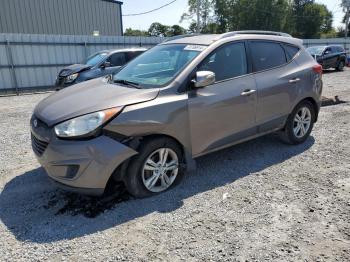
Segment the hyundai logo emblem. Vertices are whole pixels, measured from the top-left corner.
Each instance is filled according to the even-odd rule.
[[[33,122],[34,127],[37,127],[38,126],[38,122],[37,119],[34,119]]]

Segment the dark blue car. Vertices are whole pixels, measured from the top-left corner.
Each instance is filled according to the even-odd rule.
[[[332,45],[330,46],[313,46],[306,49],[314,58],[318,63],[322,65],[323,69],[335,68],[338,71],[343,71],[344,67],[346,64],[346,53],[345,48],[339,45]]]
[[[78,83],[107,75],[112,74],[116,72],[124,65],[148,49],[142,48],[133,48],[131,49],[107,50],[100,51],[94,54],[87,58],[86,64],[74,64],[69,66],[65,68],[60,71],[55,84],[56,88],[59,89]]]

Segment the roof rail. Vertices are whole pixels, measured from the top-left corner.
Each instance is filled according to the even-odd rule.
[[[166,42],[179,39],[189,37],[196,36],[200,34],[196,34],[196,33],[194,34],[189,34],[177,35],[170,37],[166,38],[163,42],[163,43]]]
[[[243,31],[236,31],[224,33],[220,35],[218,39],[220,39],[237,35],[244,34],[250,34],[267,35],[281,36],[286,37],[292,37],[292,36],[286,33],[280,32],[269,31],[253,30],[247,30]]]

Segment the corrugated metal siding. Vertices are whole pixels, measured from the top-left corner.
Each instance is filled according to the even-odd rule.
[[[0,0],[0,33],[13,33],[36,34],[92,35],[93,31],[99,31],[100,35],[113,35],[118,36],[122,35],[122,25],[120,9],[120,3],[100,0]]]
[[[344,38],[331,38],[329,39],[304,39],[303,42],[304,46],[309,47],[307,46],[322,45],[341,45],[345,47],[345,49],[349,51],[350,45],[350,39],[345,40]]]
[[[88,56],[98,51],[106,49],[119,49],[131,47],[151,47],[161,42],[164,39],[156,37],[128,37],[116,36],[118,37],[104,36],[97,37],[89,36],[50,35],[1,34],[0,34],[0,91],[17,88],[20,90],[53,86],[56,77],[59,71],[66,65],[83,62]],[[11,53],[14,67],[12,70],[9,55]]]

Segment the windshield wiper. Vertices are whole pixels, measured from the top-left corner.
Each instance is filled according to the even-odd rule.
[[[123,84],[123,85],[130,86],[140,89],[141,87],[140,88],[139,83],[134,82],[123,79],[117,79],[112,82],[116,83]]]

